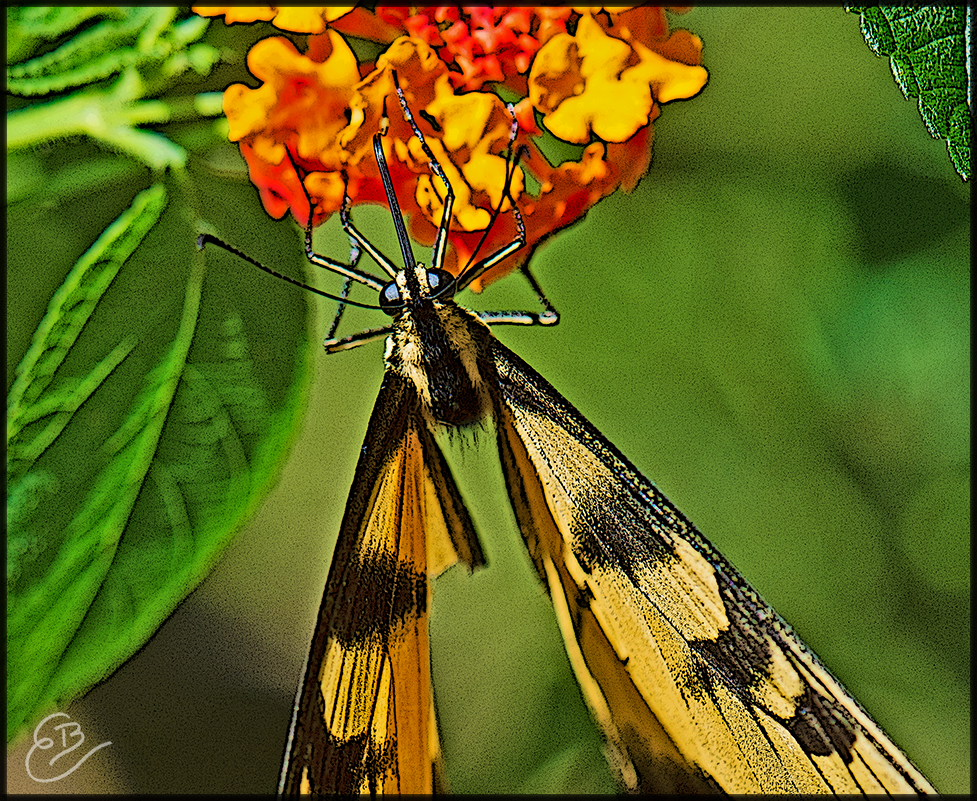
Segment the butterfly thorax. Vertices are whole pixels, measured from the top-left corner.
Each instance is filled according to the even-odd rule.
[[[423,267],[418,266],[413,277],[418,281],[413,288],[409,285],[404,273],[398,274],[397,281],[405,307],[394,319],[393,332],[387,341],[386,364],[414,385],[427,413],[437,422],[453,426],[463,426],[478,422],[490,411],[491,403],[482,372],[491,368],[491,360],[487,356],[487,348],[491,335],[485,325],[469,312],[459,307],[450,297],[434,299],[427,296],[429,291]]]

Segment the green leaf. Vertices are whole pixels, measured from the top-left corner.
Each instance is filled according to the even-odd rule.
[[[191,99],[152,100],[187,72],[207,75],[218,60],[218,51],[210,45],[197,42],[207,29],[208,21],[198,17],[178,20],[176,7],[141,7],[126,10],[62,40],[55,47],[30,60],[7,66],[7,92],[24,97],[40,97],[67,90],[78,90],[54,100],[7,112],[7,150],[24,149],[78,135],[89,136],[111,149],[132,155],[155,170],[185,166],[186,151],[162,135],[142,128],[148,124],[162,124],[183,117],[197,116]],[[76,30],[70,23],[89,21],[89,15],[42,15],[26,13],[12,16],[22,40],[45,41],[57,32],[57,39]],[[18,54],[34,51],[34,43],[16,49]]]
[[[7,64],[14,63],[21,60],[46,43],[69,33],[91,19],[98,17],[121,18],[126,13],[125,9],[118,7],[18,7],[7,7],[6,21],[7,25]]]
[[[42,490],[57,487],[58,481],[52,474],[33,470],[38,459],[62,433],[75,414],[133,348],[135,342],[131,337],[114,349],[83,380],[69,379],[51,387],[56,375],[121,268],[162,215],[167,194],[160,184],[138,194],[131,207],[121,215],[80,259],[52,299],[30,347],[16,370],[16,378],[7,398],[7,438],[8,522],[8,549],[19,559],[7,576],[8,739],[34,708],[39,689],[57,666],[59,655],[86,611],[104,573],[71,564],[71,555],[81,554],[83,563],[90,558],[89,543],[66,533],[54,563],[41,581],[30,581],[21,556],[56,547],[56,543],[29,533],[43,499],[52,504],[61,501],[52,491],[43,496]],[[71,589],[66,603],[58,604],[55,598]],[[50,612],[58,616],[46,625],[42,615]],[[84,586],[77,580],[80,574],[87,580]]]
[[[25,456],[32,447],[20,437],[26,424],[42,416],[37,412],[36,405],[88,321],[97,305],[125,262],[157,222],[165,207],[166,193],[162,185],[157,184],[137,196],[130,208],[113,223],[81,258],[51,300],[46,314],[36,332],[31,346],[15,371],[17,377],[8,395],[7,414],[7,475],[9,481],[25,470],[17,464],[29,466],[34,462]]]
[[[920,112],[927,129],[934,138],[946,140],[949,152],[957,172],[967,181],[970,176],[970,132],[972,128],[972,95],[969,56],[970,9],[966,6],[886,7],[847,6],[848,11],[860,15],[862,32],[871,49],[879,56],[890,56],[892,70],[897,83],[907,98],[918,98]]]
[[[174,25],[177,9],[173,7],[142,7],[131,9],[119,18],[104,21],[79,33],[53,50],[26,62],[7,67],[7,91],[22,96],[37,96],[94,83],[107,77],[120,75],[130,66],[144,67],[160,61],[199,38],[207,27],[207,20],[192,18]],[[67,33],[72,29],[65,24],[58,33]],[[42,26],[43,35],[52,29]],[[30,32],[30,24],[24,24],[24,30]]]
[[[195,219],[179,206],[163,214],[166,194],[160,185],[144,192],[79,261],[58,289],[16,374],[8,399],[7,741],[53,706],[60,708],[102,680],[138,650],[211,569],[244,519],[250,515],[272,484],[295,433],[307,382],[300,376],[311,360],[302,325],[278,316],[255,322],[268,303],[223,299],[223,293],[205,292],[206,258],[193,250]],[[177,242],[177,253],[194,254],[186,282],[161,257],[160,238]],[[119,286],[120,274],[130,282],[165,277],[152,293]],[[174,317],[180,323],[172,336],[159,328]],[[283,352],[296,354],[269,367],[268,357]],[[92,341],[112,343],[89,355]],[[305,320],[299,303],[295,321]]]
[[[25,63],[12,66],[7,68],[7,92],[24,96],[36,96],[88,84],[106,77],[119,74],[129,65],[136,63],[140,55],[138,50],[125,45],[136,40],[140,31],[155,12],[145,8],[117,19],[100,23],[80,33],[57,48]]]
[[[121,159],[113,154],[94,154],[83,163],[69,161],[53,173],[47,171],[44,156],[32,151],[9,154],[7,161],[7,204],[22,202],[41,204],[48,202],[62,202],[66,199],[85,195],[124,180],[131,180],[139,174],[140,166],[129,160]]]

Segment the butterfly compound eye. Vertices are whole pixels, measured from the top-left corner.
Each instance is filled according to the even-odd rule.
[[[456,290],[455,279],[451,274],[444,270],[440,269],[432,269],[427,272],[427,280],[430,291],[430,298],[435,299],[453,296]]]
[[[379,304],[382,311],[393,317],[405,307],[399,289],[394,281],[389,281],[383,288],[380,293]]]

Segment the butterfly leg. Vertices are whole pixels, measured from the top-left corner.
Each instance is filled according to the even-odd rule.
[[[560,320],[560,314],[546,297],[536,280],[526,265],[522,265],[520,271],[530,283],[544,309],[543,313],[538,313],[523,311],[481,311],[476,313],[479,319],[489,326],[498,325],[533,325],[552,326],[558,324]]]
[[[443,169],[418,126],[404,96],[403,92],[398,83],[396,70],[393,74],[395,87],[404,116],[417,137],[435,175],[442,180],[446,188],[446,195],[443,201],[443,209],[442,216],[432,251],[431,264],[431,269],[443,269],[443,265],[447,242],[447,238],[455,197],[452,186]]]
[[[327,353],[330,354],[352,349],[361,345],[369,343],[388,335],[392,330],[392,326],[386,326],[378,328],[366,330],[343,338],[336,338],[331,336],[324,341],[323,345]]]

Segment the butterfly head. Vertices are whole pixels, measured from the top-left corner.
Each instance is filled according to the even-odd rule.
[[[455,277],[443,269],[429,268],[419,263],[414,268],[401,271],[381,289],[379,303],[380,307],[386,314],[397,318],[404,310],[431,301],[451,299],[457,290]]]

